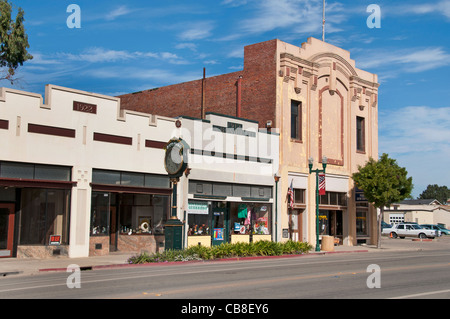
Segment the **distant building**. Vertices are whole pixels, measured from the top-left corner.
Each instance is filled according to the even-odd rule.
[[[384,215],[384,221],[389,224],[396,224],[402,222],[414,222],[420,224],[441,224],[445,227],[450,227],[450,207],[441,204],[438,200],[432,199],[419,199],[417,200],[405,200],[398,203],[395,203],[385,208]]]
[[[355,189],[351,175],[371,157],[378,158],[378,81],[376,75],[357,68],[348,51],[310,37],[300,48],[276,39],[244,47],[244,68],[240,71],[128,94],[120,96],[122,108],[173,117],[181,115],[203,119],[208,111],[256,121],[260,129],[267,129],[280,134],[278,175],[280,179],[278,196],[280,219],[277,241],[291,239],[315,243],[316,227],[315,175],[309,175],[308,158],[314,157],[314,168],[321,168],[322,158],[327,156],[326,179],[326,194],[320,196],[319,229],[320,235],[332,235],[341,244],[374,243],[376,239],[376,211]],[[293,204],[291,208],[288,190],[291,185],[293,189]]]

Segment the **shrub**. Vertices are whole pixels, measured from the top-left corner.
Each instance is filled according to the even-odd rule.
[[[178,261],[207,260],[234,257],[267,256],[273,256],[299,254],[307,253],[313,248],[309,243],[289,241],[281,243],[269,241],[259,241],[254,243],[226,243],[216,246],[209,247],[201,246],[192,246],[186,249],[180,250],[166,250],[160,253],[158,252],[151,255],[145,253],[128,258],[128,263],[135,264]]]

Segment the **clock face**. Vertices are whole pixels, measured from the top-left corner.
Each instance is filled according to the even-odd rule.
[[[171,143],[173,144],[169,144],[168,148],[166,149],[165,162],[165,166],[166,170],[170,175],[174,175],[178,173],[181,169],[182,168],[184,163],[183,160],[183,148],[181,144],[179,143]]]

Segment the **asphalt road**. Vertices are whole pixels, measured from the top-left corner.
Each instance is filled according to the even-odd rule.
[[[196,308],[201,300],[233,300],[242,303],[250,302],[258,304],[258,300],[307,299],[370,299],[391,298],[450,299],[450,251],[447,245],[441,246],[435,250],[346,253],[259,260],[198,263],[168,266],[93,270],[76,273],[56,272],[32,276],[8,277],[0,278],[0,299],[124,299],[155,299],[159,300],[176,299],[185,300],[172,311],[200,311]]]

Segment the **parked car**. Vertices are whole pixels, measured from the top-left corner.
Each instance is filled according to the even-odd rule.
[[[430,224],[421,224],[420,226],[427,229],[438,230],[441,232],[441,235],[448,235],[450,234],[450,230],[447,229],[440,225]]]
[[[408,237],[431,238],[440,237],[440,230],[434,230],[422,228],[422,227],[415,223],[401,223],[394,226],[390,228],[383,229],[382,234],[389,235],[393,238],[397,238],[398,237],[403,238]]]
[[[393,226],[383,221],[381,221],[381,228],[382,230],[386,228],[390,228]]]

